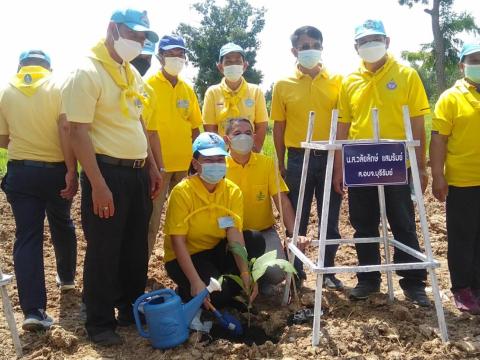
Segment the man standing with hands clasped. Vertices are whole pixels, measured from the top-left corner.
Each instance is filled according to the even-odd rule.
[[[96,44],[82,66],[72,73],[65,86],[64,93],[64,109],[71,128],[70,137],[74,151],[83,169],[81,176],[82,194],[82,224],[87,244],[84,268],[84,295],[87,311],[86,329],[90,340],[100,345],[115,345],[123,342],[115,330],[117,325],[128,325],[133,323],[132,304],[138,296],[144,293],[147,275],[147,241],[148,223],[152,208],[152,199],[158,194],[161,184],[161,177],[150,150],[141,116],[143,105],[145,101],[140,74],[128,63],[141,53],[144,42],[147,38],[154,43],[158,41],[158,35],[149,29],[148,13],[132,9],[114,11],[108,26],[107,37]],[[115,308],[119,310],[115,320]]]
[[[362,59],[362,63],[357,71],[344,78],[339,100],[340,115],[337,131],[337,139],[363,140],[373,138],[372,109],[377,107],[379,116],[379,137],[383,139],[396,139],[401,140],[406,138],[402,109],[402,105],[408,105],[414,140],[420,140],[420,146],[415,150],[422,184],[422,191],[426,188],[428,178],[426,172],[424,115],[429,113],[429,104],[420,78],[414,69],[400,64],[386,51],[391,40],[386,35],[383,23],[378,20],[367,20],[355,29],[355,48]],[[415,250],[419,250],[419,244],[416,232],[414,209],[409,185],[385,185],[385,196],[387,217],[395,239]],[[350,221],[355,230],[355,238],[379,237],[380,212],[377,186],[348,188],[349,209]],[[401,286],[407,299],[421,306],[431,306],[425,291],[426,270],[422,269],[397,271]],[[357,273],[358,283],[349,295],[352,300],[364,300],[371,294],[379,291],[381,279],[380,271]],[[379,243],[363,243],[355,245],[360,266],[380,264]],[[342,162],[340,152],[336,153],[333,184],[336,191],[341,194],[343,190]],[[415,258],[395,248],[394,263],[403,263],[416,262]]]

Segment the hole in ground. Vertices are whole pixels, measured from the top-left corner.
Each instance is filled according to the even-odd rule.
[[[230,341],[236,343],[244,343],[250,346],[254,344],[259,345],[263,345],[266,341],[270,341],[275,344],[279,342],[280,336],[275,335],[271,336],[267,335],[265,331],[261,328],[252,324],[249,328],[245,322],[243,325],[242,323],[243,330],[243,334],[239,336],[235,336],[229,331],[223,328],[217,324],[213,324],[212,328],[208,336],[209,336],[212,342],[218,339],[222,339]]]

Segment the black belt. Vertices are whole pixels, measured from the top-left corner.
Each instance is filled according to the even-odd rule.
[[[65,162],[50,162],[31,160],[9,160],[9,163],[16,165],[28,166],[33,167],[46,168],[50,168],[65,167]]]
[[[107,164],[111,165],[128,167],[131,168],[142,168],[145,166],[146,160],[144,159],[121,159],[101,154],[96,154],[97,161]]]
[[[322,156],[326,156],[328,153],[328,151],[326,150],[311,149],[310,154],[310,156],[320,157]],[[304,148],[299,148],[289,147],[287,151],[300,154],[304,154],[305,150]]]

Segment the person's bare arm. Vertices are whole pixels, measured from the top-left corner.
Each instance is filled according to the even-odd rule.
[[[279,170],[282,177],[286,176],[285,175],[285,152],[286,150],[284,138],[286,123],[285,121],[274,121],[273,132],[273,138],[276,154],[278,160]]]
[[[218,133],[218,125],[208,124],[204,124],[204,130],[207,132],[211,132]]]
[[[196,128],[192,129],[192,144],[194,140],[198,137],[200,133],[200,129],[199,128]]]
[[[253,150],[255,152],[260,153],[262,149],[267,131],[268,123],[267,121],[259,123],[255,123],[254,145]]]
[[[93,212],[101,218],[108,218],[114,215],[115,208],[114,205],[113,196],[100,171],[95,155],[94,148],[89,135],[90,124],[70,122],[70,142],[76,157],[80,163],[88,178],[92,187],[92,192]]]
[[[154,199],[159,195],[162,189],[163,179],[161,175],[157,166],[156,159],[153,154],[151,146],[150,141],[149,135],[144,124],[143,119],[140,118],[140,122],[141,122],[144,133],[147,140],[147,153],[146,164],[148,171],[150,179],[150,190],[151,198]],[[153,139],[156,144],[155,146],[158,146],[157,151],[160,151],[158,155],[161,159],[161,152],[160,141],[158,137],[153,137]],[[156,142],[158,138],[158,143]]]
[[[0,148],[8,149],[9,139],[9,135],[0,135]]]
[[[343,195],[344,192],[343,183],[342,155],[341,150],[337,150],[335,153],[334,163],[333,176],[332,183],[335,191],[340,194]],[[339,140],[347,140],[350,127],[350,123],[346,123],[338,122],[337,126],[337,130],[336,139]]]
[[[440,201],[444,202],[448,194],[448,184],[445,177],[444,172],[444,167],[447,150],[448,137],[432,131],[430,146],[430,162],[432,174],[432,192],[435,197]]]
[[[200,277],[193,263],[190,255],[187,248],[186,243],[187,240],[185,235],[170,235],[171,240],[172,248],[176,256],[176,259],[182,271],[190,282],[191,294],[193,296],[195,296],[203,290],[206,286]]]
[[[66,199],[72,199],[78,191],[78,180],[77,161],[72,147],[70,143],[69,132],[70,127],[65,114],[60,114],[58,123],[59,133],[60,142],[67,170],[65,177],[65,188],[60,191],[61,196]]]
[[[424,193],[428,184],[428,175],[426,171],[426,140],[424,122],[424,116],[411,117],[411,121],[412,129],[412,133],[414,140],[420,140],[420,146],[415,149],[416,156],[418,167],[421,183],[422,193]]]
[[[151,150],[156,164],[158,169],[160,170],[164,168],[163,158],[161,149],[161,145],[157,130],[151,131],[152,130],[147,130],[147,134]]]

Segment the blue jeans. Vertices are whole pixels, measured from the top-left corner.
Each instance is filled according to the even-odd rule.
[[[416,230],[414,209],[409,185],[393,185],[384,187],[385,191],[386,215],[395,239],[404,244],[416,250],[420,250]],[[354,238],[379,237],[380,212],[377,186],[372,187],[352,187],[348,188],[350,221],[355,231]],[[366,243],[364,244],[356,244],[356,248],[359,265],[371,265],[380,264],[379,243]],[[416,286],[425,287],[426,270],[422,269],[396,271],[400,277],[400,286],[404,289]],[[357,273],[358,281],[365,281],[375,284],[379,284],[381,280],[380,272],[371,272]],[[394,263],[420,262],[416,258],[395,248],[393,257]]]
[[[46,309],[47,302],[44,271],[43,243],[44,237],[44,220],[46,214],[50,228],[51,236],[56,258],[57,268],[57,273],[62,281],[67,282],[74,281],[76,269],[77,244],[74,225],[70,217],[71,201],[63,199],[60,195],[60,190],[65,187],[65,181],[66,167],[61,165],[51,168],[21,165],[9,162],[7,166],[7,173],[2,182],[2,187],[12,208],[16,226],[16,238],[13,255],[15,272],[21,308],[25,315],[36,309]]]
[[[303,207],[299,230],[299,235],[305,236],[306,234],[313,196],[315,195],[317,206],[317,213],[319,220],[319,228],[321,217],[327,158],[328,151],[311,150],[305,187]],[[304,155],[303,149],[299,149],[289,148],[286,175],[286,182],[289,188],[289,198],[295,210],[297,206]],[[329,215],[327,229],[327,239],[340,239],[340,234],[338,228],[338,223],[341,200],[341,196],[332,189],[330,196]],[[330,267],[334,266],[334,259],[339,245],[328,245],[325,250],[324,267]],[[295,258],[295,267],[300,278],[307,278],[303,269],[303,263],[297,258]]]

